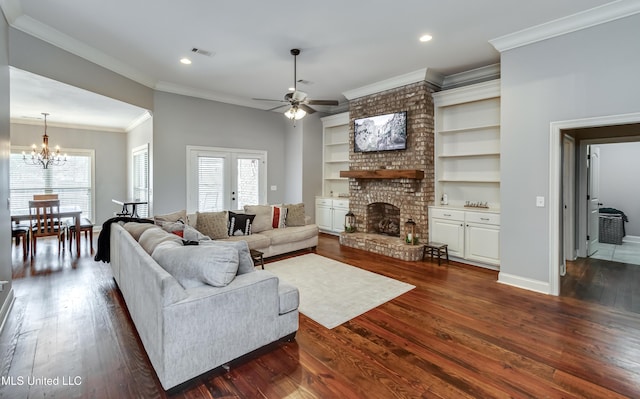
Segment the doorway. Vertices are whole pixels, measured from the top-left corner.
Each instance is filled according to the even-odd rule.
[[[635,210],[640,196],[640,187],[637,194],[631,182],[636,173],[635,160],[640,158],[640,123],[626,124],[562,130],[562,136],[565,143],[562,149],[562,208],[567,209],[567,192],[575,192],[575,223],[566,223],[567,218],[564,214],[561,233],[564,252],[560,272],[562,276],[560,295],[595,301],[608,306],[615,306],[628,311],[636,311],[640,309],[630,308],[631,300],[625,299],[625,293],[639,290],[637,277],[640,273],[640,242],[636,242],[626,233],[630,241],[621,242],[625,233],[616,231],[615,236],[616,243],[611,243],[612,231],[601,228],[610,224],[602,224],[603,210],[619,211],[615,208]],[[571,154],[575,155],[576,161],[574,165],[576,170],[575,187],[566,187],[571,184],[566,180],[568,163],[563,161]],[[577,143],[568,155],[567,138]],[[616,228],[623,229],[621,218],[616,213]],[[576,240],[573,245],[567,239],[573,230]],[[575,253],[577,257],[571,258],[570,253]],[[619,258],[613,257],[616,250]],[[604,232],[604,237],[598,236]]]

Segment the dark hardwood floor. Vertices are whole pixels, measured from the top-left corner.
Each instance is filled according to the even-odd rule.
[[[218,368],[169,392],[163,391],[144,352],[107,264],[94,262],[86,250],[78,260],[67,253],[58,258],[56,245],[39,245],[36,261],[22,262],[20,248],[13,250],[16,301],[0,338],[0,397],[7,398],[165,398],[591,398],[640,398],[640,315],[615,306],[615,302],[595,303],[593,298],[580,299],[579,278],[563,281],[563,297],[553,297],[498,284],[496,272],[454,263],[443,267],[431,262],[404,262],[340,246],[335,237],[321,235],[317,253],[415,285],[415,289],[330,331],[302,315],[296,341],[279,344],[232,364],[229,372]],[[588,264],[577,264],[570,275],[585,275]],[[30,385],[28,378],[41,378]],[[54,379],[49,386],[44,378]]]

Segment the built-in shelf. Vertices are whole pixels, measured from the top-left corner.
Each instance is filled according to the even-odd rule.
[[[488,153],[477,153],[455,154],[441,154],[437,156],[440,158],[455,158],[476,157],[493,157],[500,156],[500,152],[490,152]]]
[[[441,134],[464,133],[470,133],[474,131],[484,130],[489,129],[500,128],[500,124],[491,124],[487,125],[475,126],[471,127],[461,128],[442,130],[437,133]]]
[[[349,150],[350,146],[349,137],[349,113],[342,113],[321,118],[323,125],[323,177],[322,192],[324,197],[332,197],[338,195],[348,195],[349,191],[349,183],[348,179],[339,177],[340,171],[344,170],[349,168]]]
[[[476,179],[454,178],[442,178],[437,180],[439,181],[437,182],[448,182],[469,183],[485,183],[498,184],[500,183],[500,179]]]
[[[325,146],[338,146],[347,145],[348,147],[349,142],[345,142],[347,141],[343,142],[338,142],[330,143],[326,143]]]
[[[392,169],[378,169],[376,170],[368,170],[340,171],[340,176],[349,178],[372,179],[414,179],[419,180],[424,178],[424,171],[411,169],[406,170]]]
[[[325,163],[347,163],[349,162],[348,158],[347,160],[326,160]]]

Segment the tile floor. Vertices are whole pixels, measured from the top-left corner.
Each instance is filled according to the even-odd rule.
[[[593,258],[625,263],[640,265],[640,243],[636,242],[625,242],[621,245],[598,243],[598,249],[591,257]]]

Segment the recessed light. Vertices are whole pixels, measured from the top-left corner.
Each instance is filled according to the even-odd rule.
[[[295,90],[295,88],[294,87],[290,87],[288,90],[292,92],[296,91]]]
[[[418,39],[422,42],[427,42],[433,39],[432,35],[426,34],[422,36]]]
[[[190,59],[185,57],[186,58],[181,58],[180,61],[181,63],[187,65],[189,65],[193,62]]]

